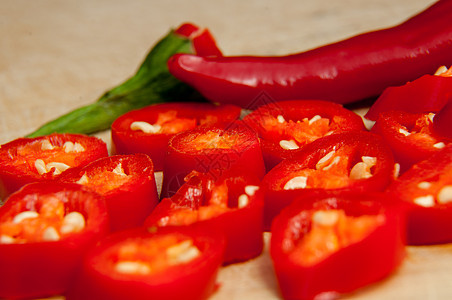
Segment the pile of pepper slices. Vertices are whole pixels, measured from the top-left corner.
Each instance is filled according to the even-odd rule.
[[[218,289],[216,277],[220,267],[257,258],[263,251],[263,232],[271,232],[270,253],[281,296],[286,299],[311,299],[348,293],[389,276],[403,261],[406,245],[426,245],[452,242],[452,69],[442,66],[452,64],[452,30],[448,17],[452,11],[452,1],[442,0],[416,16],[393,28],[365,34],[334,44],[287,57],[223,57],[210,34],[194,37],[197,26],[185,23],[175,33],[191,37],[198,54],[177,54],[168,61],[169,72],[191,85],[213,103],[179,102],[156,104],[122,114],[111,125],[112,148],[110,154],[103,140],[85,134],[57,133],[14,140],[0,147],[0,270],[0,298],[16,299],[63,295],[68,299],[205,299]],[[378,95],[364,118],[342,105]],[[156,186],[155,171],[163,174],[161,189]],[[400,50],[400,42],[410,46]]]

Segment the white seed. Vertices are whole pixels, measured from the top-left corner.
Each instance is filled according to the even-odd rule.
[[[252,185],[246,185],[244,189],[246,194],[250,196],[253,196],[257,190],[261,187]]]
[[[24,211],[19,213],[13,218],[12,222],[17,224],[21,222],[26,219],[32,218],[36,218],[40,216],[39,215],[36,211]]]
[[[54,169],[54,170],[53,174],[56,175],[61,174],[61,173],[69,168],[70,168],[70,166],[60,162],[51,162],[46,165],[47,172],[50,172],[53,167]]]
[[[151,269],[149,265],[143,262],[135,261],[122,261],[115,264],[115,271],[119,273],[126,274],[133,274],[146,275],[150,273]]]
[[[53,150],[54,148],[54,147],[50,142],[50,141],[46,139],[41,142],[41,150],[45,151],[46,150]]]
[[[283,189],[286,190],[302,189],[306,188],[307,184],[307,177],[303,176],[297,176],[292,178],[284,185]]]
[[[281,124],[285,122],[286,122],[285,118],[281,115],[278,115],[277,118],[278,123],[282,123]]]
[[[443,74],[441,73],[445,73],[448,69],[447,67],[443,65],[444,66],[440,66],[434,74],[434,75],[438,75],[436,76]]]
[[[414,199],[414,203],[420,206],[427,207],[433,207],[435,204],[434,198],[432,195],[429,195],[425,196],[421,196]]]
[[[238,198],[238,208],[242,208],[248,205],[249,201],[249,197],[245,194],[241,194]]]
[[[74,145],[74,152],[81,152],[85,151],[85,149],[80,143],[76,142]]]
[[[433,147],[439,149],[441,149],[445,147],[445,143],[441,142],[439,142],[435,144],[434,143]]]
[[[152,124],[142,121],[135,121],[130,125],[130,129],[133,130],[140,130],[144,132],[145,133],[149,133],[154,134],[159,132],[161,128],[161,126],[157,124],[152,125]]]
[[[404,135],[405,136],[409,136],[411,133],[405,129],[403,128],[401,128],[397,131],[400,133]]]
[[[447,185],[443,187],[442,187],[437,196],[437,199],[439,203],[443,204],[447,203],[452,202],[452,185]]]
[[[371,168],[376,165],[377,160],[376,157],[365,156],[361,156],[362,162],[358,162],[358,163],[354,165],[350,171],[350,178],[356,180],[360,179],[364,179],[372,177]]]
[[[44,161],[41,159],[37,159],[36,161],[35,159],[34,165],[37,170],[40,176],[41,175],[47,173],[46,165]]]
[[[11,236],[7,235],[0,235],[0,244],[10,244],[15,243],[15,239]]]
[[[320,210],[313,213],[312,217],[312,221],[315,223],[319,225],[326,226],[332,226],[337,223],[339,219],[339,215],[337,211],[329,210]]]
[[[79,184],[83,185],[88,183],[89,181],[88,176],[85,174],[83,174],[78,181],[75,182],[78,184]]]
[[[393,174],[394,178],[398,178],[400,174],[400,165],[399,163],[395,163],[394,166]]]
[[[419,182],[417,185],[418,188],[421,189],[427,189],[431,187],[431,183],[426,181],[421,181],[423,182]]]
[[[281,147],[282,148],[286,150],[294,150],[299,149],[299,147],[296,143],[295,141],[291,140],[281,140],[279,143]]]
[[[168,257],[169,261],[168,261],[171,265],[189,262],[197,257],[201,254],[199,250],[196,246],[194,246],[192,241],[190,240],[186,240],[180,243],[167,248],[166,253]]]
[[[311,124],[321,119],[321,116],[319,115],[315,115],[315,116],[311,118],[308,122],[309,125],[313,125]]]
[[[376,157],[366,156],[362,156],[361,158],[364,163],[368,166],[371,167],[375,166],[377,162],[377,158]]]
[[[83,215],[78,212],[74,211],[69,213],[64,217],[62,224],[60,228],[60,232],[63,234],[71,233],[74,232],[78,232],[84,229],[86,225],[85,219]]]
[[[121,163],[120,163],[115,167],[116,168],[112,170],[113,173],[121,176],[126,176],[126,175],[123,168]]]
[[[431,123],[432,122],[433,124],[433,120],[435,116],[435,113],[430,113],[427,115]]]
[[[57,231],[54,227],[50,227],[46,228],[43,234],[43,240],[46,241],[57,241],[61,238],[60,237]]]
[[[341,157],[340,156],[336,156],[331,162],[330,164],[322,168],[324,169],[321,169],[326,171],[330,169],[335,165],[338,164],[341,159]],[[317,168],[317,165],[316,166]]]
[[[336,151],[334,150],[332,150],[320,159],[319,160],[316,165],[317,170],[318,169],[324,164],[330,160],[334,155]]]
[[[70,141],[68,141],[63,144],[64,151],[67,153],[74,152],[81,152],[85,151],[85,148],[79,143],[78,142],[74,143]]]

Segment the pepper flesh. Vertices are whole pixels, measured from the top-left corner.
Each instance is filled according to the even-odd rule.
[[[361,100],[379,95],[386,87],[400,85],[426,74],[433,73],[438,66],[445,64],[452,65],[452,34],[450,18],[452,11],[452,3],[447,0],[441,0],[404,22],[393,27],[366,33],[332,44],[298,54],[276,57],[239,56],[235,57],[203,57],[185,54],[174,55],[168,62],[170,72],[176,77],[192,86],[212,102],[235,104],[245,108],[252,109],[263,104],[261,99],[270,99],[276,101],[295,99],[322,99],[344,104]]]

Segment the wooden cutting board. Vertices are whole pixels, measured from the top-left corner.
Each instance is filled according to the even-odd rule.
[[[281,1],[259,0],[184,1],[180,0],[156,1],[83,0],[73,1],[49,0],[28,1],[24,0],[0,0],[0,145],[32,131],[43,123],[75,108],[92,102],[104,92],[132,75],[152,45],[172,28],[188,21],[211,29],[225,55],[280,55],[298,52],[342,39],[362,32],[394,25],[432,4],[432,0],[285,0]],[[451,299],[452,293],[452,244],[438,246],[408,247],[408,255],[402,266],[390,278],[345,297],[349,299]],[[253,299],[280,299],[267,248],[261,256],[248,262],[224,267],[219,274],[220,288],[212,300]],[[97,134],[110,145],[110,136],[108,131]]]

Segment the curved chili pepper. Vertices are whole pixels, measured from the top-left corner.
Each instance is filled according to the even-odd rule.
[[[407,220],[407,244],[412,245],[418,245],[447,243],[452,241],[452,205],[452,145],[448,145],[443,149],[426,159],[415,164],[388,187],[387,192],[393,194],[395,199],[400,199],[405,205]]]
[[[412,113],[401,111],[389,111],[380,113],[371,131],[382,136],[393,152],[395,160],[400,166],[400,172],[403,173],[415,163],[425,159],[444,148],[448,144],[452,143],[452,139],[449,139],[436,134],[433,129],[432,120],[435,120],[436,115],[432,113]],[[451,121],[449,119],[449,124],[452,125]],[[448,130],[451,130],[450,125]]]
[[[131,155],[115,155],[98,159],[82,167],[72,169],[67,171],[58,178],[58,181],[78,183],[104,196],[106,202],[109,215],[111,231],[116,231],[141,226],[145,219],[159,202],[154,173],[152,160],[145,154],[138,153]]]
[[[263,250],[262,226],[263,222],[263,195],[259,188],[260,180],[252,176],[236,175],[216,178],[207,173],[201,173],[194,171],[187,176],[185,182],[173,197],[162,200],[152,212],[143,224],[146,228],[161,227],[194,228],[211,228],[219,235],[224,235],[226,239],[226,247],[224,257],[224,263],[229,264],[248,260],[258,256]]]
[[[405,229],[403,215],[397,205],[389,204],[390,200],[385,193],[321,193],[311,197],[298,199],[285,209],[276,217],[272,227],[272,235],[270,245],[270,252],[280,291],[284,299],[336,299],[341,294],[348,293],[383,279],[391,274],[401,263],[405,255]],[[320,297],[324,292],[326,297]]]
[[[308,195],[312,193],[316,193],[320,190],[353,191],[382,191],[389,185],[393,178],[394,170],[394,163],[393,154],[382,138],[375,134],[364,131],[355,131],[335,134],[321,138],[307,145],[295,157],[284,160],[267,173],[262,181],[262,185],[264,193],[264,230],[269,230],[272,220],[281,210],[292,202],[295,198]]]
[[[295,100],[288,100],[264,105],[253,111],[244,118],[243,121],[258,132],[263,156],[268,171],[284,159],[295,156],[304,146],[324,136],[347,131],[356,130],[365,130],[364,124],[360,116],[338,104],[332,102],[319,100],[307,100],[303,101]]]
[[[10,195],[4,206],[0,207],[0,297],[8,299],[39,298],[62,294],[68,289],[86,251],[109,232],[108,213],[103,197],[76,184],[50,181],[28,184],[18,191]]]
[[[176,134],[183,131],[188,130],[200,125],[211,125],[220,122],[232,122],[240,116],[240,108],[232,105],[216,105],[209,103],[192,103],[179,102],[175,103],[168,103],[153,105],[126,113],[114,121],[111,127],[111,133],[113,148],[112,152],[118,154],[146,153],[151,157],[156,171],[162,171],[164,156],[167,150],[167,146],[170,138]]]
[[[176,77],[192,86],[207,98],[214,102],[235,104],[250,109],[262,104],[260,97],[263,91],[272,101],[296,99],[322,99],[344,104],[379,95],[386,87],[400,85],[426,74],[433,73],[438,66],[445,64],[452,64],[452,24],[449,19],[452,12],[452,1],[441,0],[419,14],[394,27],[366,33],[332,44],[298,54],[276,57],[257,57],[249,56],[227,57],[202,57],[193,55],[177,54],[168,60],[169,71]]]
[[[74,134],[51,134],[51,135],[34,138],[20,138],[5,144],[0,147],[0,199],[19,189],[21,186],[32,182],[53,179],[69,168],[83,165],[102,157],[108,156],[107,144],[98,138],[84,135]]]
[[[141,300],[153,299],[160,300],[175,300],[179,299],[194,300],[206,300],[217,288],[216,282],[217,274],[221,265],[224,251],[224,240],[213,232],[206,230],[185,230],[169,228],[160,228],[156,231],[150,232],[142,228],[117,232],[103,239],[85,256],[80,272],[74,281],[74,285],[66,295],[66,300],[122,300],[126,299]]]

